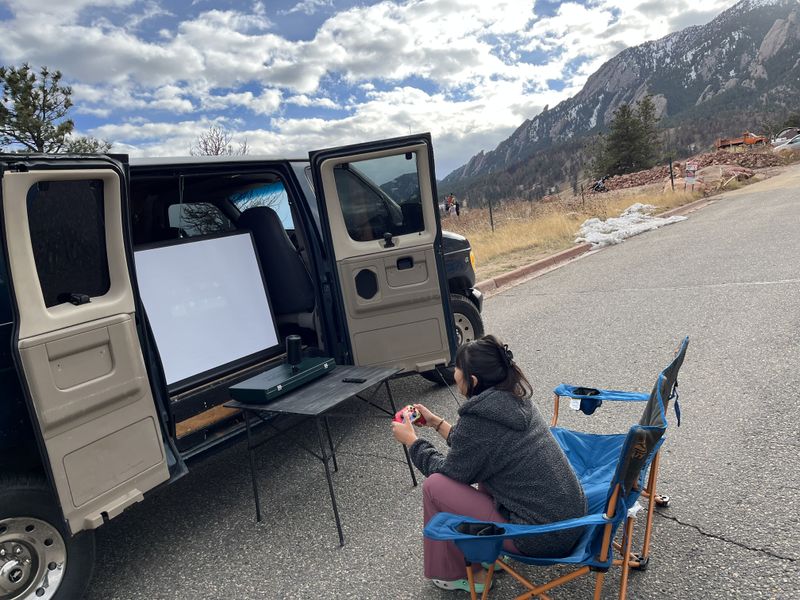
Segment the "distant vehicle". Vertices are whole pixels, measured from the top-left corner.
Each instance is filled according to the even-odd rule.
[[[782,145],[788,142],[800,134],[800,126],[796,127],[790,127],[784,129],[774,137],[771,144],[775,147]]]
[[[716,140],[715,145],[717,149],[723,149],[737,146],[748,145],[754,145],[759,144],[764,145],[768,143],[768,137],[758,135],[750,132],[745,132],[741,137],[728,139],[723,138]]]
[[[786,150],[791,150],[800,151],[800,135],[796,135],[787,142],[780,145],[774,147],[772,151],[778,152]]]

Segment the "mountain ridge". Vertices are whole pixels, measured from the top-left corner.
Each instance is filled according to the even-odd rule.
[[[650,94],[664,125],[672,129],[677,153],[684,144],[688,152],[692,144],[706,144],[722,134],[726,124],[719,119],[724,113],[752,113],[749,128],[756,116],[789,106],[781,99],[800,96],[800,4],[795,0],[742,0],[705,25],[691,26],[658,39],[625,49],[605,63],[589,77],[580,92],[524,122],[493,150],[481,151],[442,180],[442,185],[463,193],[468,187],[479,202],[499,193],[530,199],[531,194],[540,195],[543,188],[576,178],[581,168],[576,163],[588,154],[583,146],[588,136],[599,132],[610,123],[615,110],[622,104],[632,104]],[[518,172],[524,163],[536,162],[542,152],[554,148],[562,154],[568,147],[571,153],[561,170],[546,169],[550,173],[537,182],[525,181]],[[705,120],[694,136],[684,130],[698,119]],[[488,180],[493,175],[501,175],[509,185]],[[738,133],[734,125],[725,133]],[[709,130],[715,122],[719,131]]]

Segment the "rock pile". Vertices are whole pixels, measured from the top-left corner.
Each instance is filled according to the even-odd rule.
[[[608,190],[615,190],[624,189],[662,182],[664,179],[669,177],[669,170],[668,166],[659,166],[650,169],[629,174],[614,176],[605,181],[605,185]]]
[[[701,154],[691,158],[690,160],[697,163],[700,168],[712,165],[736,165],[750,169],[754,169],[779,166],[785,164],[785,161],[779,156],[771,152],[737,152],[718,151],[711,153]]]
[[[721,166],[720,177],[735,177],[740,180],[750,178],[753,174],[753,169],[779,166],[785,164],[785,159],[771,152],[737,152],[717,151],[710,153],[706,153],[694,156],[688,161],[695,162],[700,170],[710,166]],[[658,166],[650,169],[630,174],[613,176],[605,181],[605,185],[608,190],[617,190],[664,182],[670,175],[668,166]],[[683,177],[684,173],[685,162],[675,162],[674,167],[674,175],[676,179]]]

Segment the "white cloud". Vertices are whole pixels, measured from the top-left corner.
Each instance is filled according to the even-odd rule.
[[[164,16],[173,16],[173,14],[159,6],[158,3],[153,0],[148,0],[145,4],[144,10],[141,13],[132,15],[126,20],[125,28],[129,30],[135,30],[145,21]]]
[[[269,115],[277,111],[281,103],[282,95],[279,90],[271,89],[264,89],[260,95],[255,95],[249,91],[238,93],[233,92],[223,95],[213,95],[205,96],[202,100],[202,105],[204,109],[219,110],[231,107],[243,107],[258,115]]]
[[[314,14],[321,8],[333,6],[333,0],[302,0],[295,5],[290,9],[279,12],[283,15],[301,12],[309,16]]]
[[[705,22],[736,0],[707,0],[700,9],[690,0],[592,0],[586,5],[567,0],[552,17],[537,17],[533,0],[387,0],[334,13],[304,40],[287,39],[267,16],[264,3],[231,3],[236,9],[202,8],[219,5],[204,0],[191,2],[200,11],[169,28],[158,20],[168,13],[154,0],[4,0],[14,18],[0,22],[0,62],[42,64],[61,69],[72,86],[76,113],[110,120],[90,133],[136,153],[185,154],[192,141],[213,122],[234,123],[253,149],[271,154],[301,153],[311,148],[430,130],[434,135],[442,175],[482,148],[493,147],[525,119],[577,92],[592,72],[622,48],[662,36],[685,24]],[[347,109],[346,117],[336,113],[326,118],[287,118],[284,106]],[[330,0],[303,0],[285,12],[306,14],[334,5]],[[160,27],[156,39],[144,39],[137,32],[144,20]],[[105,17],[86,25],[92,7],[103,7]],[[245,111],[252,117],[239,124],[226,114],[234,108],[239,119]],[[561,91],[549,89],[550,79],[567,86]],[[164,112],[176,115],[176,123],[168,123]],[[122,122],[118,114],[139,117]],[[419,79],[428,83],[409,85]]]
[[[321,97],[311,98],[304,94],[300,94],[286,98],[286,103],[304,107],[320,107],[324,108],[337,109],[341,107],[329,98]]]

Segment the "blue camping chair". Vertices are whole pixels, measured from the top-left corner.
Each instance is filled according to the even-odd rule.
[[[505,523],[490,523],[448,513],[439,513],[425,526],[424,535],[434,540],[453,541],[464,555],[472,599],[477,600],[471,563],[491,563],[482,598],[487,598],[495,568],[499,567],[510,573],[528,589],[516,600],[526,600],[534,597],[547,598],[546,592],[581,576],[595,573],[594,599],[600,600],[605,573],[614,565],[622,566],[620,581],[620,599],[626,598],[629,569],[642,563],[631,551],[633,517],[628,513],[646,489],[651,503],[647,513],[652,520],[652,503],[655,499],[655,477],[657,470],[657,456],[667,425],[666,414],[670,400],[675,399],[675,409],[679,419],[676,388],[678,372],[683,362],[688,344],[688,336],[683,341],[670,365],[660,373],[650,395],[561,385],[556,390],[556,414],[560,397],[569,396],[580,401],[581,409],[589,415],[604,401],[647,401],[639,423],[631,426],[626,434],[608,435],[589,434],[556,427],[550,429],[564,450],[584,489],[588,504],[588,516],[542,525],[520,525]],[[583,533],[570,555],[556,558],[539,558],[509,553],[502,548],[504,540],[538,535],[559,530],[583,527]],[[503,561],[497,560],[502,554],[527,565],[549,566],[559,564],[575,565],[575,570],[541,585],[534,585]],[[615,533],[624,520],[625,524],[620,544],[614,543]],[[615,561],[613,549],[619,550],[622,558]]]

